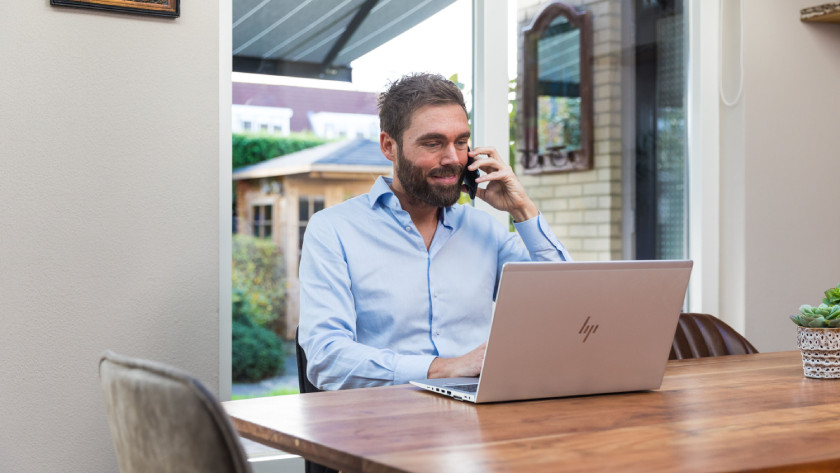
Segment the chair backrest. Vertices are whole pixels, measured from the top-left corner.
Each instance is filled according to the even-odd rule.
[[[709,314],[693,313],[682,313],[680,315],[669,359],[681,359],[759,353],[757,349],[745,338],[720,319]]]
[[[307,364],[307,360],[306,355],[299,342],[299,327],[298,327],[295,334],[296,354],[297,367],[298,373],[299,389],[301,393],[321,392],[322,391],[310,382],[306,374]]]
[[[307,368],[307,360],[306,355],[299,342],[299,326],[295,333],[296,357],[297,367],[298,373],[299,389],[301,393],[313,393],[322,391],[310,382],[306,374]],[[337,473],[337,471],[305,459],[304,466],[304,473]]]
[[[124,473],[145,472],[226,472],[245,473],[251,470],[237,435],[229,418],[217,400],[200,382],[184,372],[160,363],[123,356],[107,351],[101,358],[99,367],[100,381],[104,394],[110,428],[117,454],[120,471]]]

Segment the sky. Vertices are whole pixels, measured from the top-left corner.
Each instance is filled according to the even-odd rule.
[[[472,88],[472,33],[471,28],[472,0],[456,0],[453,4],[395,38],[351,63],[353,80],[352,84],[336,81],[291,78],[253,74],[232,73],[234,81],[305,86],[381,92],[390,81],[408,72],[436,72],[448,77],[458,73],[459,82],[463,83],[467,91]],[[516,41],[511,24],[509,33],[509,48],[510,77],[515,76],[515,60]],[[515,16],[513,9],[508,9],[513,23]],[[510,1],[514,8],[516,2]]]

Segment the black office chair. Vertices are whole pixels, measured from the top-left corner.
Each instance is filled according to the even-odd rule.
[[[299,342],[299,326],[295,333],[296,352],[299,387],[301,393],[321,392],[322,390],[319,389],[311,383],[306,375],[307,363],[306,355]]]
[[[299,326],[295,332],[296,354],[296,358],[298,374],[299,388],[301,393],[313,393],[322,391],[310,382],[306,374],[307,364],[307,360],[306,355],[299,342]],[[322,465],[305,460],[305,473],[337,473],[336,470],[331,469]]]
[[[251,469],[231,421],[217,400],[200,382],[184,372],[160,363],[118,355],[108,350],[100,359],[99,370],[101,385],[104,395],[110,429],[115,447],[120,471],[124,473],[158,472],[185,473],[212,472],[225,473],[250,473]]]
[[[758,353],[757,349],[745,338],[720,319],[709,314],[695,313],[681,313],[673,341],[669,359],[683,359]]]

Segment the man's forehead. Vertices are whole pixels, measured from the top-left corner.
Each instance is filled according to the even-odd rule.
[[[415,110],[412,115],[406,131],[410,131],[414,135],[418,135],[422,136],[431,135],[463,137],[470,137],[469,121],[463,108],[457,104],[442,104],[440,105],[426,105]]]

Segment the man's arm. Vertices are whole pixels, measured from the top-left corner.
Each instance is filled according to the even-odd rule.
[[[476,183],[487,182],[486,188],[478,188],[476,195],[496,209],[509,212],[514,220],[514,225],[529,253],[529,259],[535,261],[571,261],[570,255],[553,233],[510,166],[502,160],[495,149],[491,147],[479,147],[468,152],[471,157],[486,156],[485,158],[477,159],[469,167],[470,171],[480,169],[486,173],[476,179]],[[508,241],[508,246],[500,251],[500,269],[503,262],[522,260],[518,255],[518,250],[510,247],[512,242]]]
[[[343,254],[344,245],[350,243],[342,241],[325,213],[319,212],[308,223],[300,264],[301,302],[300,343],[307,355],[308,363],[308,377],[318,388],[330,390],[405,383],[413,379],[425,378],[434,355],[403,355],[391,350],[372,347],[357,342],[355,302],[347,262]]]
[[[456,358],[435,358],[430,366],[427,377],[431,379],[436,378],[470,377],[479,375],[482,367],[486,346],[486,342],[464,355]]]

